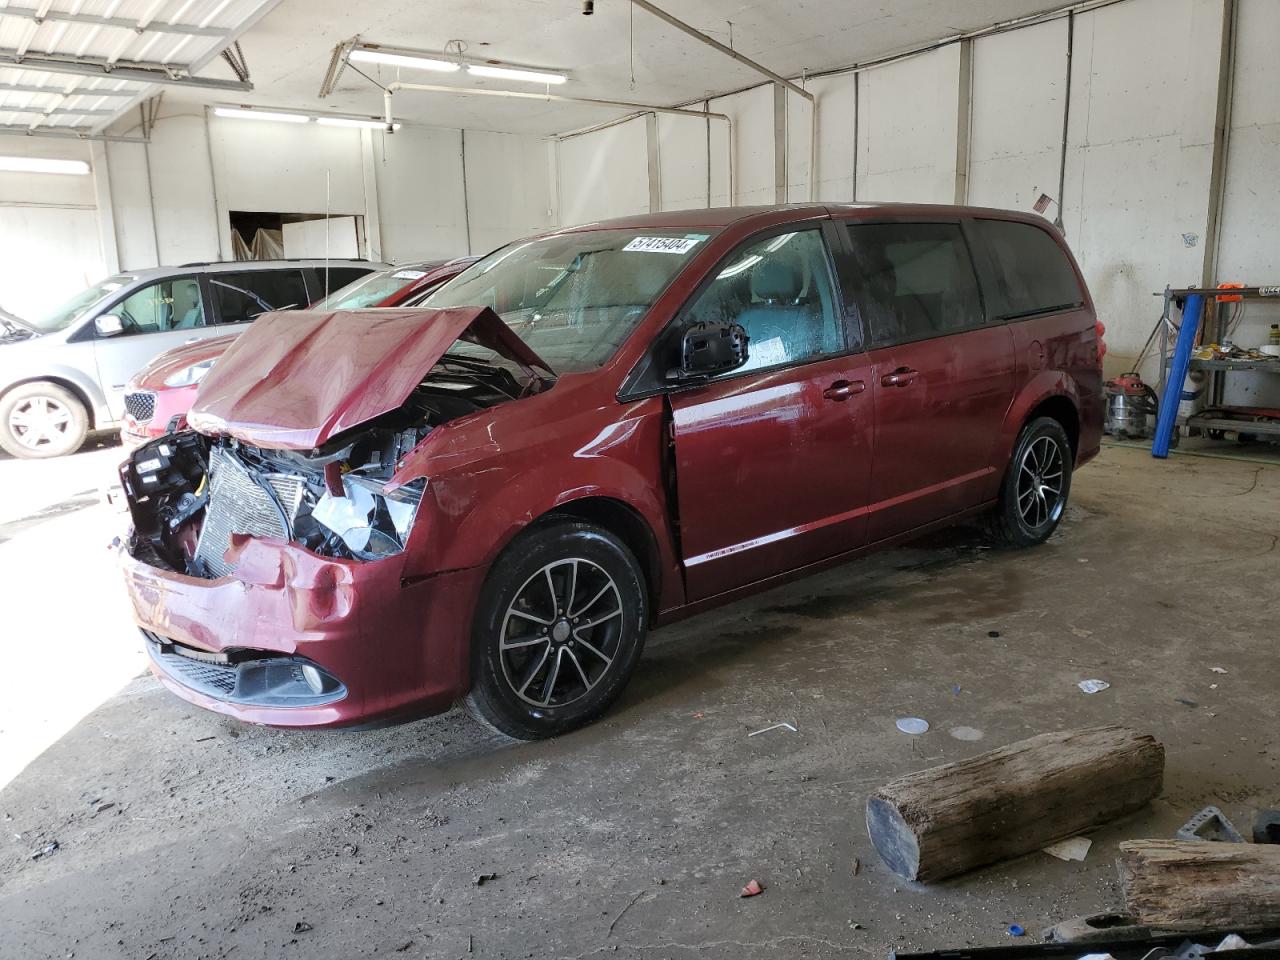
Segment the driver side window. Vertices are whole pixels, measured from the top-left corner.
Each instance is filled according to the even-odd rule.
[[[122,323],[121,335],[146,334],[203,327],[205,323],[203,304],[198,279],[192,276],[161,281],[134,292],[109,312],[119,317]]]
[[[747,363],[728,374],[792,364],[823,355],[840,353],[845,346],[823,239],[818,229],[807,229],[748,242],[725,260],[713,281],[698,297],[685,317],[686,322],[737,322],[744,327],[749,337]]]

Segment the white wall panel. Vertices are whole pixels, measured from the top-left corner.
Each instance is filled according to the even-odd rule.
[[[818,121],[817,170],[818,183],[816,197],[819,202],[850,202],[853,198],[853,178],[856,159],[854,151],[857,108],[855,76],[851,73],[808,81],[806,88],[816,97]],[[799,96],[788,94],[788,193],[792,202],[807,202],[809,198],[809,105]]]
[[[152,128],[150,148],[150,184],[155,214],[154,230],[159,263],[165,265],[221,259],[218,236],[219,218],[212,185],[209,148],[203,112],[172,115],[161,120]],[[258,171],[268,168],[272,161],[259,153]],[[268,143],[274,131],[267,134],[258,131]],[[259,122],[255,127],[277,126]],[[229,242],[225,247],[229,258]]]
[[[99,239],[93,179],[92,175],[76,175],[0,172],[0,305],[16,314],[36,316],[53,308],[85,286],[103,278],[107,272]],[[0,155],[92,161],[86,144],[56,139],[0,137]]]
[[[974,40],[968,181],[968,201],[974,205],[1030,210],[1041,191],[1057,199],[1067,78],[1067,20],[1063,19]],[[1052,219],[1058,213],[1052,206],[1046,214]]]
[[[415,260],[463,256],[467,254],[466,203],[463,191],[462,132],[456,130],[404,127],[393,135],[375,132],[372,141],[372,162],[375,173],[382,242],[381,255],[385,261],[400,263]]]
[[[858,110],[858,200],[953,203],[955,192],[955,168],[959,102],[960,46],[953,44],[939,50],[866,71],[861,75]]]
[[[560,210],[561,224],[570,225],[649,212],[648,158],[645,117],[638,118],[590,133],[561,140],[558,145]]]
[[[1207,218],[1216,89],[1195,73],[1188,74],[1186,58],[1171,51],[1216,51],[1221,17],[1220,0],[1131,0],[1076,17],[1064,212],[1066,236],[1081,263],[1105,324],[1114,364],[1137,354],[1158,314],[1158,302],[1150,295],[1168,283],[1177,286],[1199,283]]]
[[[776,203],[774,143],[774,96],[772,84],[767,84],[741,93],[712,100],[710,109],[733,117],[733,139],[731,147],[734,170],[734,196],[726,202],[741,205]],[[723,198],[725,189],[722,184],[715,191]],[[723,201],[717,200],[717,205],[724,205]]]
[[[551,223],[550,173],[547,144],[540,138],[524,135],[469,131],[466,135],[467,191],[472,254],[481,255],[515,239],[546,229]]]
[[[668,114],[658,114],[657,123],[661,210],[673,210],[707,206],[709,177],[707,157],[711,128],[724,125],[724,121],[692,119]]]

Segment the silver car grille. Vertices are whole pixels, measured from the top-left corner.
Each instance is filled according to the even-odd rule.
[[[288,540],[288,530],[284,527],[280,514],[270,497],[245,466],[233,455],[217,446],[210,450],[210,491],[204,523],[194,555],[211,577],[227,576],[234,571],[234,565],[223,557],[234,533]],[[305,491],[305,483],[299,478],[288,474],[269,473],[260,475],[274,492],[291,524],[296,519]]]
[[[155,394],[149,391],[136,391],[125,394],[124,399],[125,408],[131,417],[138,423],[147,423],[153,418],[155,409]]]

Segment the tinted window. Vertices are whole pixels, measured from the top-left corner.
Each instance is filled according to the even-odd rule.
[[[109,311],[121,318],[124,334],[141,334],[202,327],[205,323],[202,301],[197,278],[185,277],[155,283],[133,293]]]
[[[684,317],[686,322],[738,322],[749,334],[748,363],[732,373],[787,364],[844,350],[844,343],[824,244],[819,230],[804,230],[746,243],[718,266],[715,279],[700,293]]]
[[[980,219],[973,225],[989,251],[995,290],[989,291],[994,315],[1003,319],[1076,306],[1084,301],[1074,269],[1059,245],[1045,230],[1030,224]]]
[[[332,266],[327,270],[323,266],[315,268],[314,281],[311,288],[311,302],[323,298],[335,292],[370,273],[367,269],[345,266]],[[327,291],[326,288],[326,273],[327,275]]]
[[[887,224],[849,224],[849,232],[860,280],[860,295],[872,345],[882,345],[950,334],[983,325],[984,318],[973,266],[961,228],[957,224],[891,223]]]
[[[301,270],[267,270],[238,273],[213,273],[208,276],[223,324],[249,322],[265,312],[292,307],[305,307],[309,301]]]

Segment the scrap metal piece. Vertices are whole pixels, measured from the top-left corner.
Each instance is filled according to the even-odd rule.
[[[1245,843],[1245,839],[1227,817],[1215,806],[1210,805],[1205,808],[1194,816],[1176,832],[1176,839],[1192,841],[1212,841],[1236,843]]]

